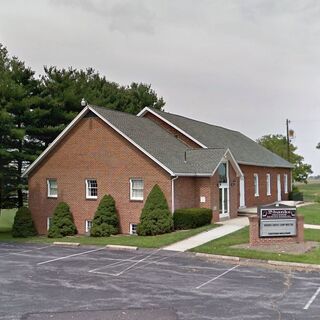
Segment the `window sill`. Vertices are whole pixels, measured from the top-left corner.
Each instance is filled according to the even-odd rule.
[[[86,197],[86,200],[96,200],[99,198],[97,197]]]
[[[53,196],[47,195],[47,198],[50,199],[56,199],[59,197],[57,196]]]
[[[259,197],[259,194],[256,194],[253,196],[258,197]]]
[[[143,199],[130,199],[130,202],[142,202],[145,200]]]

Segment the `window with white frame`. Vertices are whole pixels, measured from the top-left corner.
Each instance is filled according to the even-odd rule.
[[[57,181],[56,179],[47,179],[47,196],[51,198],[57,198],[58,194],[58,190]]]
[[[97,180],[93,179],[86,179],[86,198],[89,199],[97,199],[98,193],[98,189]]]
[[[137,235],[137,224],[130,223],[130,234],[133,235]]]
[[[144,198],[144,184],[143,179],[130,179],[130,200],[143,200]]]
[[[47,229],[48,231],[52,222],[52,217],[47,217]]]
[[[89,233],[92,227],[92,220],[85,220],[85,232],[88,233]]]
[[[286,174],[284,174],[284,191],[287,195],[288,191],[288,175]]]
[[[258,174],[255,173],[254,176],[254,194],[257,198],[259,195],[259,178]]]
[[[271,194],[271,177],[269,173],[267,174],[266,175],[266,181],[267,195],[270,196]]]

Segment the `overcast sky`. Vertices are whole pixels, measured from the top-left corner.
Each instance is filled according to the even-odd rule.
[[[251,1],[185,0],[104,0],[1,0],[0,21],[0,40],[8,49],[10,53],[18,56],[40,74],[44,65],[55,65],[59,67],[94,68],[110,80],[129,85],[133,81],[151,84],[158,94],[164,97],[166,104],[165,110],[240,131],[254,139],[270,133],[285,134],[285,121],[288,117],[296,134],[294,141],[307,163],[311,163],[315,174],[320,174],[320,150],[314,149],[320,138],[320,1],[282,0]]]

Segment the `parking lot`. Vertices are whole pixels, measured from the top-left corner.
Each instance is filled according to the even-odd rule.
[[[62,247],[43,245],[21,245],[0,243],[0,319],[85,319],[106,320],[113,319],[122,320],[149,319],[156,320],[191,319],[320,319],[320,273],[290,272],[207,261],[192,254],[157,250],[124,251],[93,247]]]

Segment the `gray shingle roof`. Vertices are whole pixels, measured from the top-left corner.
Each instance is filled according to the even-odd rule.
[[[238,163],[243,164],[255,165],[271,167],[280,167],[291,168],[294,166],[284,159],[268,150],[249,138],[237,131],[230,130],[225,128],[209,124],[177,115],[157,110],[158,109],[151,109],[156,113],[187,133],[195,139],[209,148],[229,148]]]
[[[209,153],[207,149],[198,150],[191,150],[182,142],[152,121],[146,118],[139,117],[125,113],[116,111],[101,107],[89,105],[96,112],[132,140],[174,173],[197,174],[205,174],[210,175],[222,158],[226,150],[212,150]],[[187,161],[184,160],[186,156]]]

